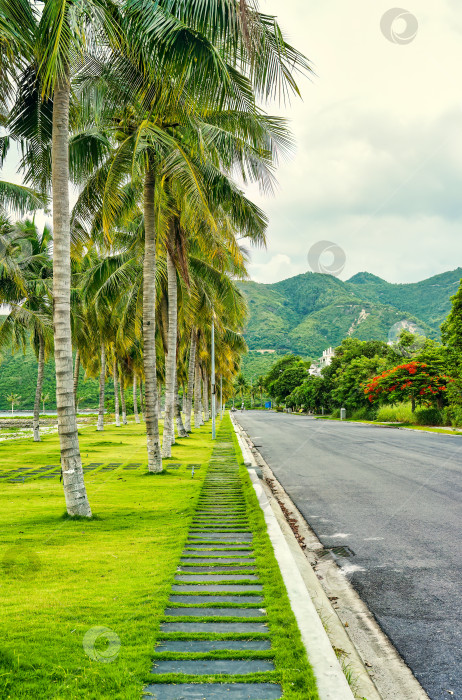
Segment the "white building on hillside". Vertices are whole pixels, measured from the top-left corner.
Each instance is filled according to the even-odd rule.
[[[335,350],[331,347],[324,351],[322,355],[317,362],[312,364],[309,370],[309,374],[312,376],[320,377],[322,369],[330,365],[335,354]]]

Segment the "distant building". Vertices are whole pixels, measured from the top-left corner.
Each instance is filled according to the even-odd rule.
[[[276,351],[273,349],[258,349],[255,351],[261,354],[274,354]]]
[[[312,363],[308,373],[312,376],[320,377],[322,369],[330,365],[335,354],[335,350],[331,347],[324,351],[322,355],[317,362]]]

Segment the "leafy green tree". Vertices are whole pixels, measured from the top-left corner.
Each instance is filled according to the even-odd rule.
[[[333,383],[333,387],[330,394],[331,402],[338,407],[343,407],[352,410],[370,406],[361,385],[373,377],[386,368],[386,359],[377,355],[371,357],[363,356],[355,357],[350,361],[342,366],[342,370],[337,370]]]
[[[318,413],[323,409],[329,408],[331,399],[328,385],[325,379],[321,377],[310,377],[295,389],[286,399],[286,404],[292,408],[297,407],[307,411],[312,411]]]
[[[290,354],[282,357],[275,363],[267,374],[264,379],[265,386],[270,396],[274,398],[276,395],[274,388],[274,384],[278,381],[282,373],[291,366],[296,364],[302,361],[300,356]]]
[[[462,279],[457,293],[451,297],[452,306],[451,310],[446,320],[442,325],[441,330],[442,341],[449,349],[450,362],[459,375],[462,367]]]
[[[446,375],[442,375],[435,369],[425,364],[414,360],[405,364],[399,365],[383,372],[369,381],[364,386],[364,393],[370,403],[380,403],[391,404],[404,401],[411,401],[413,413],[417,402],[428,406],[436,404],[440,409],[443,404],[443,398],[449,384],[453,382],[452,378]]]
[[[285,402],[286,398],[299,386],[302,384],[307,377],[308,371],[306,363],[300,361],[288,366],[286,369],[281,372],[278,379],[271,384],[271,391],[278,404]]]

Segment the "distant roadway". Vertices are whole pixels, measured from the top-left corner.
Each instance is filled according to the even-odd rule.
[[[350,580],[432,700],[462,700],[462,437],[391,429],[262,411],[237,411],[237,420],[253,439],[265,459],[324,546],[348,545],[356,555],[345,561],[356,565]]]

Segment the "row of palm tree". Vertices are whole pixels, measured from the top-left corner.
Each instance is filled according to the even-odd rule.
[[[245,317],[244,304],[233,279],[245,276],[246,252],[238,245],[241,238],[264,245],[267,221],[264,213],[244,196],[242,185],[256,181],[265,193],[272,190],[278,157],[290,151],[293,142],[283,120],[266,115],[263,103],[298,92],[296,72],[310,70],[307,60],[287,43],[274,18],[259,12],[255,0],[89,0],[83,4],[70,0],[0,0],[0,115],[7,132],[0,143],[2,158],[13,140],[19,144],[25,190],[9,199],[16,208],[42,206],[52,199],[52,265],[40,268],[41,250],[20,253],[20,266],[32,266],[21,282],[7,269],[4,275],[24,296],[4,293],[13,311],[35,325],[34,345],[41,365],[52,346],[56,369],[57,407],[64,489],[68,514],[91,516],[83,475],[76,422],[75,391],[81,363],[87,373],[100,371],[102,394],[106,370],[111,367],[114,383],[143,383],[142,402],[146,425],[149,471],[162,471],[162,456],[170,455],[175,420],[181,424],[177,387],[185,386],[186,429],[193,404],[196,425],[208,417],[210,374],[210,328],[213,317],[217,331],[217,370],[230,390],[244,344],[239,332]],[[162,448],[160,443],[158,382],[165,383],[165,418]],[[73,212],[70,205],[70,182],[79,189]],[[45,234],[37,237],[41,245],[51,246]],[[79,364],[73,367],[73,344]],[[36,306],[37,294],[44,308]]]

